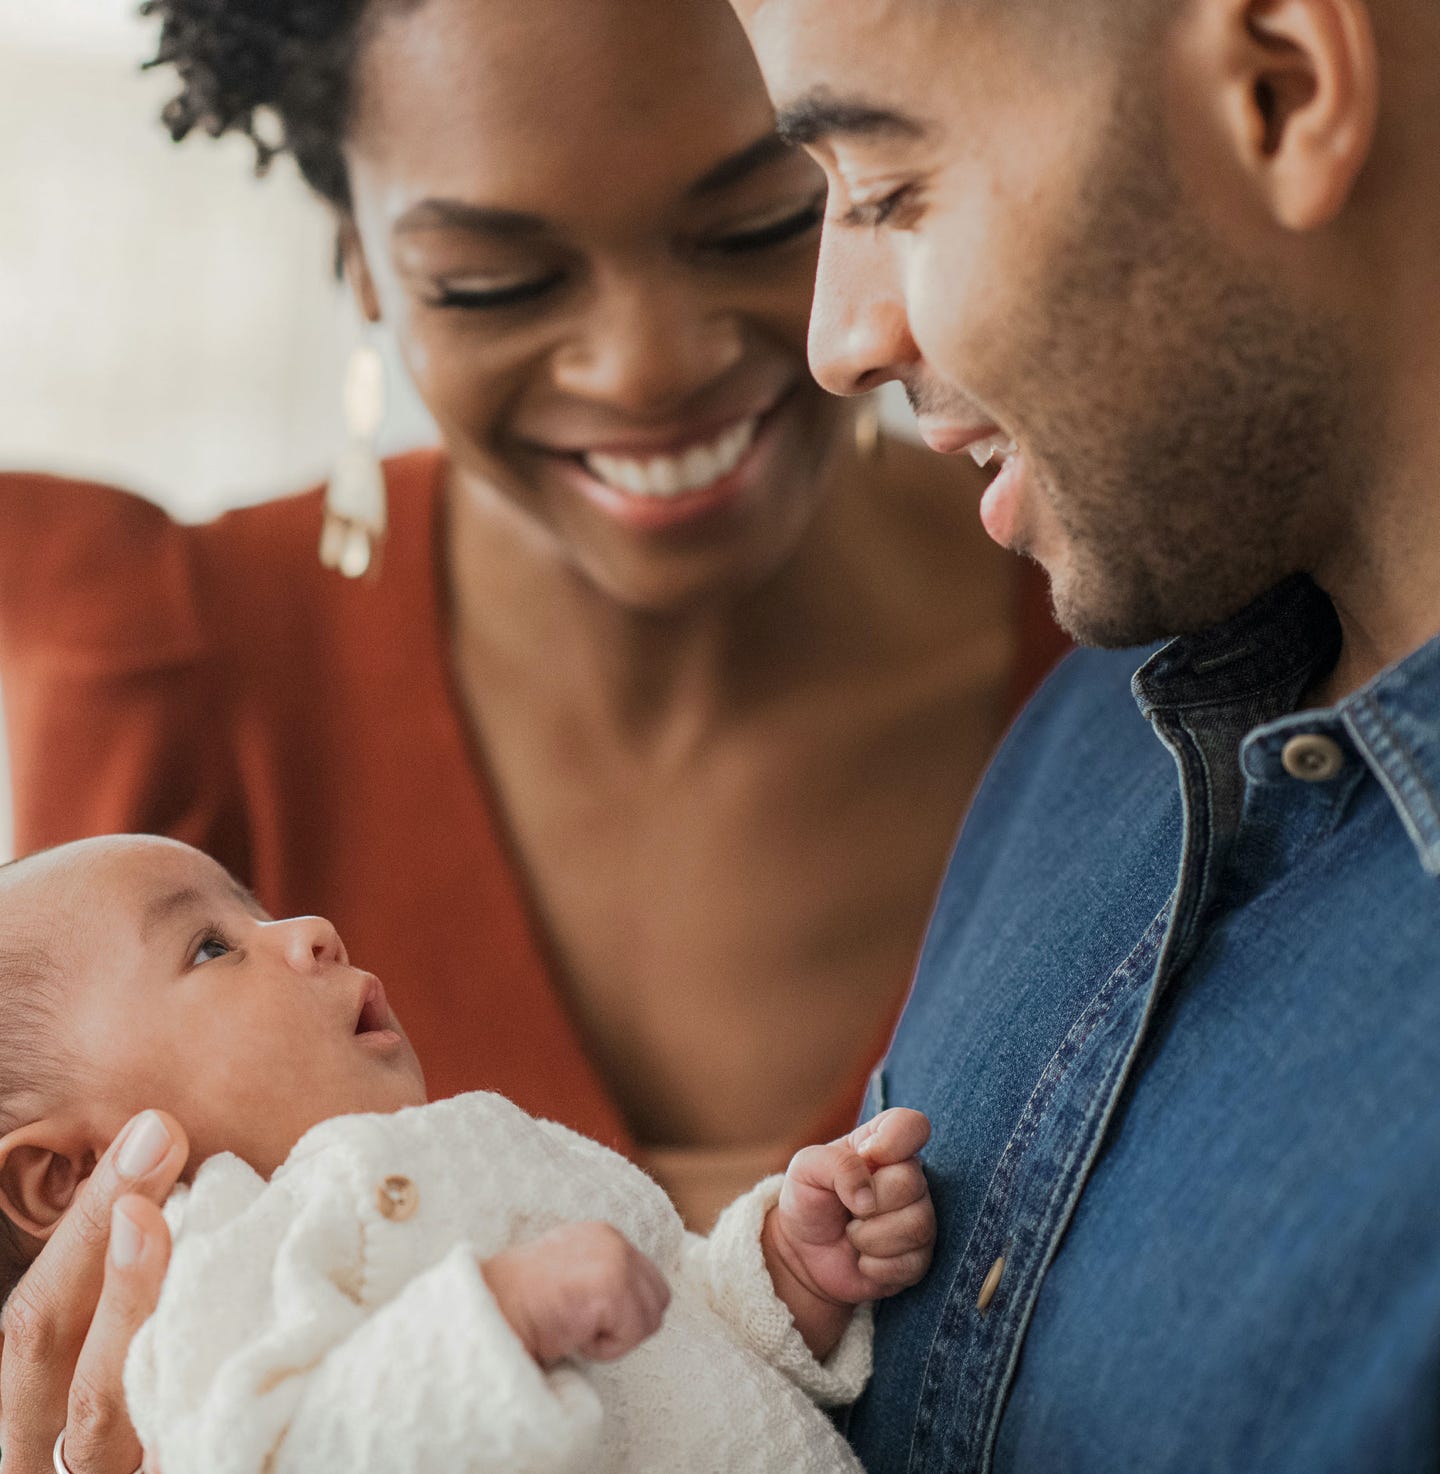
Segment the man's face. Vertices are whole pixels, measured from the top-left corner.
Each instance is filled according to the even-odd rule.
[[[1289,301],[1253,232],[1224,230],[1225,162],[1218,137],[1166,34],[1142,46],[1097,41],[1081,29],[1048,27],[1024,7],[955,0],[736,0],[783,121],[825,167],[831,188],[809,347],[816,376],[835,393],[860,393],[890,378],[903,382],[929,445],[948,454],[994,446],[1001,469],[980,511],[990,535],[1045,565],[1061,619],[1082,640],[1121,645],[1202,626],[1232,613],[1289,572],[1315,568],[1336,527],[1332,501],[1345,476],[1340,419],[1352,410],[1346,358],[1333,330]]]

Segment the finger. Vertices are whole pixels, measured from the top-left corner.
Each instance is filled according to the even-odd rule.
[[[660,1313],[637,1286],[636,1292],[623,1297],[611,1307],[609,1317],[599,1325],[586,1345],[581,1348],[581,1354],[590,1360],[609,1361],[623,1356],[659,1329]]]
[[[897,1106],[882,1112],[850,1133],[849,1142],[872,1166],[895,1164],[915,1156],[925,1145],[930,1135],[930,1122],[921,1112]]]
[[[648,1258],[643,1258],[641,1285],[642,1306],[646,1314],[646,1322],[649,1328],[648,1334],[652,1334],[659,1329],[671,1298],[670,1287],[664,1275]]]
[[[782,1194],[783,1205],[785,1189],[794,1188],[804,1192],[837,1196],[851,1214],[867,1215],[876,1209],[870,1168],[846,1137],[827,1145],[804,1148],[792,1159]]]
[[[877,1213],[893,1212],[929,1197],[929,1185],[924,1169],[917,1159],[912,1158],[897,1165],[882,1167],[872,1173],[872,1181],[877,1197]]]
[[[65,1424],[72,1373],[101,1295],[111,1212],[116,1199],[129,1192],[160,1200],[166,1196],[183,1168],[189,1150],[185,1135],[171,1116],[147,1111],[129,1122],[98,1162],[94,1171],[5,1306],[0,1354],[0,1405],[6,1410],[5,1457],[14,1471],[48,1470],[55,1438]]]
[[[868,1170],[849,1146],[844,1141],[808,1147],[796,1154],[789,1165],[778,1203],[779,1216],[785,1221],[787,1235],[809,1243],[829,1243],[839,1238],[853,1211],[850,1205],[837,1196],[836,1179],[837,1165],[847,1158],[860,1167],[868,1180]]]
[[[929,1269],[933,1252],[927,1247],[891,1257],[859,1256],[856,1269],[872,1286],[876,1296],[895,1294],[919,1282]]]
[[[874,1213],[877,1207],[877,1200],[870,1169],[865,1160],[849,1145],[836,1145],[833,1172],[833,1190],[852,1215],[864,1217]]]
[[[131,1474],[141,1462],[141,1448],[126,1410],[123,1385],[124,1362],[134,1335],[155,1308],[169,1258],[170,1236],[163,1215],[155,1204],[137,1195],[128,1195],[115,1205],[100,1302],[77,1363],[67,1410],[65,1446],[67,1464],[74,1474]]]
[[[858,1254],[879,1257],[889,1257],[932,1245],[935,1239],[936,1227],[933,1207],[928,1198],[895,1212],[878,1215],[868,1220],[854,1219],[847,1227],[849,1242]]]

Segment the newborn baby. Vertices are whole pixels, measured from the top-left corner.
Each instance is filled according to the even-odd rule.
[[[891,1109],[839,1142],[802,1151],[788,1170],[732,1204],[707,1240],[687,1234],[662,1190],[614,1152],[485,1093],[425,1105],[420,1068],[374,977],[351,966],[335,929],[317,917],[273,922],[218,864],[176,841],[128,836],[79,842],[0,869],[0,1300],[56,1227],[94,1164],[135,1110],[153,1105],[177,1116],[193,1144],[186,1180],[167,1209],[177,1241],[158,1310],[134,1341],[126,1369],[127,1398],[151,1466],[166,1474],[610,1470],[823,1471],[859,1469],[819,1406],[852,1401],[869,1375],[869,1301],[915,1284],[929,1264],[935,1221],[917,1154],[929,1131],[918,1113]]]

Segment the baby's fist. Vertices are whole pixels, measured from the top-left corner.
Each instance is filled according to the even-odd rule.
[[[535,1360],[547,1368],[571,1356],[598,1361],[615,1360],[659,1330],[671,1294],[658,1268],[616,1229],[603,1221],[560,1226],[532,1242],[502,1252],[481,1264],[482,1274],[506,1319]]]
[[[936,1234],[935,1216],[925,1175],[917,1155],[931,1134],[927,1118],[916,1110],[890,1108],[835,1142],[802,1150],[791,1162],[777,1207],[768,1225],[772,1252],[816,1296],[835,1305],[848,1306],[892,1295],[918,1282],[929,1268]]]

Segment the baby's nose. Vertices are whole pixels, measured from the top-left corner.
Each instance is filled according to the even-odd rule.
[[[273,924],[284,929],[284,943],[288,960],[294,969],[301,972],[312,972],[316,967],[335,962],[345,964],[348,960],[343,943],[334,926],[325,917],[307,916]]]

